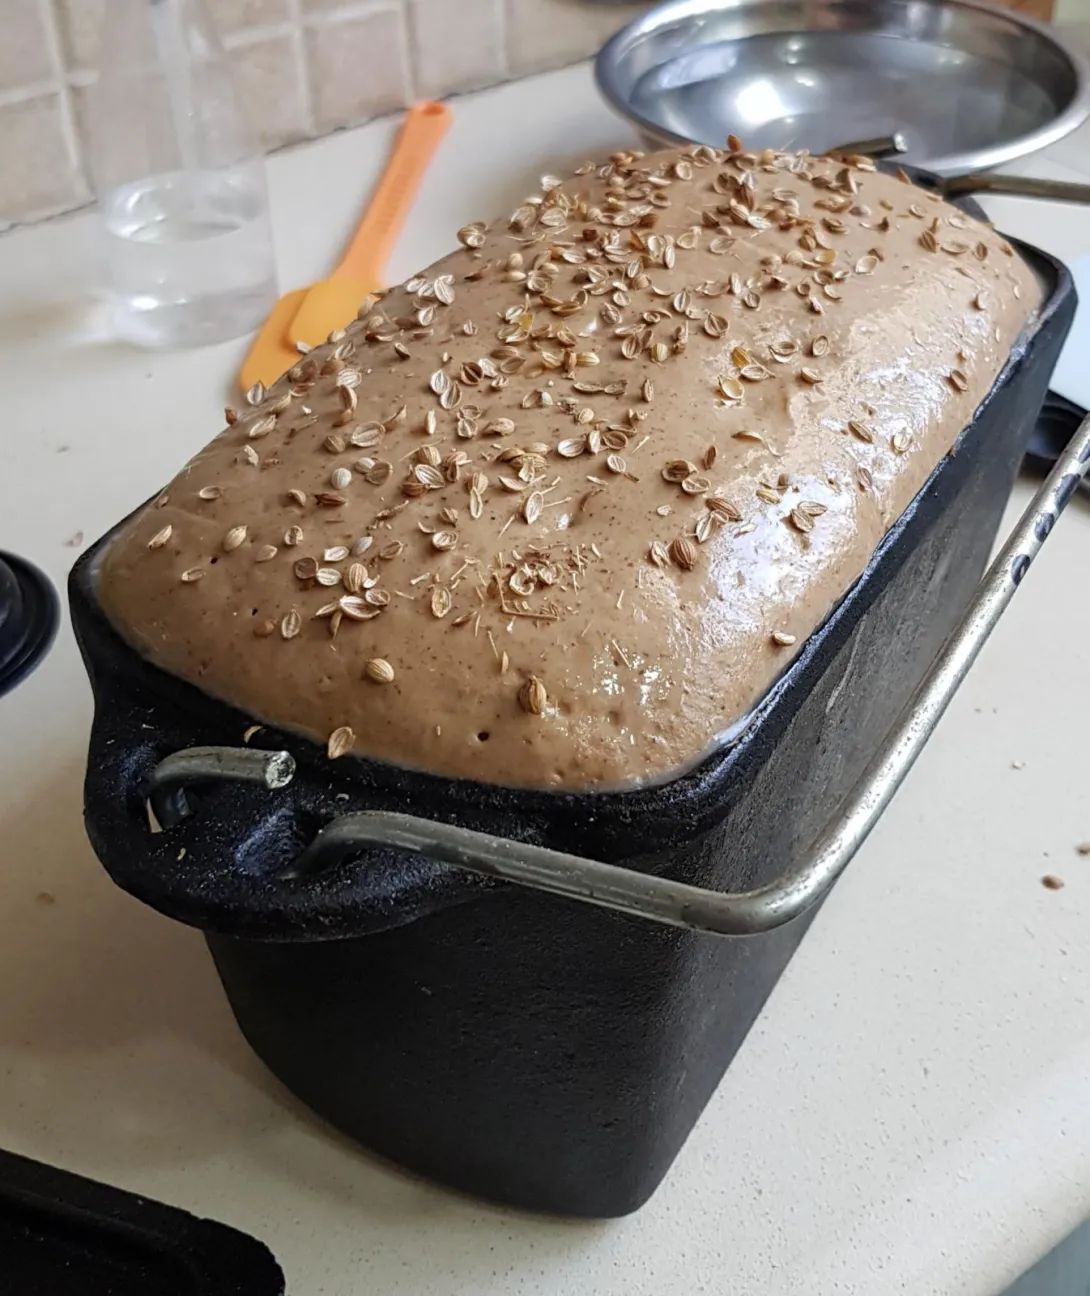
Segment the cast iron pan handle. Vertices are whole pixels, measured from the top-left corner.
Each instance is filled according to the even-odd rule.
[[[383,844],[469,870],[664,924],[732,936],[759,934],[795,919],[825,895],[853,857],[908,772],[1090,464],[1090,418],[1088,414],[981,581],[967,611],[867,769],[844,802],[837,817],[823,831],[802,858],[771,883],[748,892],[722,893],[405,814],[369,811],[342,816],[322,830],[287,874],[296,877],[327,871],[364,845]]]

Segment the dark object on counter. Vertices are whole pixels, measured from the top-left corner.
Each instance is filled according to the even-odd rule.
[[[265,1245],[232,1228],[0,1150],[0,1290],[6,1296],[283,1296],[286,1282],[279,1266]]]
[[[280,877],[320,827],[342,814],[368,809],[404,811],[701,885],[733,890],[770,882],[831,820],[963,613],[979,579],[1074,309],[1070,278],[1058,262],[1024,249],[1048,287],[1041,316],[956,445],[881,544],[867,570],[809,640],[735,743],[668,783],[624,792],[566,793],[505,788],[443,778],[349,756],[331,764],[319,745],[268,726],[253,736],[253,747],[291,750],[299,771],[286,792],[232,781],[206,787],[188,815],[160,835],[149,834],[144,805],[148,775],[170,753],[199,744],[239,746],[252,719],[147,663],[115,633],[95,601],[95,564],[110,536],[79,561],[69,582],[73,621],[97,700],[86,787],[86,825],[96,852],[118,885],[162,912],[203,929],[242,1031],[270,1068],[309,1105],[374,1150],[448,1185],[519,1207],[593,1217],[625,1215],[646,1201],[670,1166],[817,910],[760,937],[717,939],[650,925],[385,849],[369,850],[327,874],[291,880]]]
[[[48,652],[56,633],[59,618],[57,597],[51,583],[38,569],[25,560],[0,552],[0,696],[12,689],[36,667]]]
[[[1027,447],[1025,462],[1027,468],[1036,473],[1043,474],[1049,470],[1058,456],[1066,446],[1088,412],[1066,398],[1050,391],[1046,397]],[[1083,492],[1090,491],[1090,484],[1084,478],[1079,487]]]

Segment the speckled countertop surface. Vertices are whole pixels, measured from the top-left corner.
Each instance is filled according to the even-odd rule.
[[[201,939],[115,891],[82,836],[79,792],[91,700],[68,628],[45,666],[0,707],[0,1145],[226,1221],[269,1241],[287,1270],[291,1296],[346,1296],[353,1292],[629,1296],[996,1293],[1090,1211],[1090,861],[1074,849],[1090,836],[1090,752],[1083,734],[1090,711],[1090,602],[1085,598],[1090,509],[1076,499],[897,799],[824,908],[661,1190],[638,1217],[604,1225],[527,1219],[446,1194],[367,1158],[305,1112],[263,1071],[236,1031]],[[6,411],[0,434],[0,545],[25,553],[60,582],[79,549],[149,494],[216,429],[240,345],[169,355],[140,354],[106,341],[86,296],[95,223],[83,216],[0,238],[0,339]],[[433,169],[390,272],[404,275],[446,250],[454,227],[517,201],[534,175],[630,140],[599,103],[581,67],[457,101],[453,134]],[[278,156],[269,167],[284,284],[316,278],[339,244],[383,157],[392,127],[383,122]],[[990,208],[1001,225],[1070,258],[1090,251],[1088,212],[996,199]],[[1087,131],[1029,165],[1062,179],[1090,171]],[[1059,892],[1040,885],[1045,872],[1065,879]],[[1010,515],[1029,497],[1021,482]]]

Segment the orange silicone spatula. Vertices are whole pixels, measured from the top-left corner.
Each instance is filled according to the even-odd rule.
[[[300,352],[288,341],[288,329],[306,295],[306,288],[293,291],[282,296],[272,310],[253,341],[240,370],[240,386],[245,392],[259,382],[268,388],[288,369],[301,359]]]
[[[330,278],[311,285],[289,326],[287,340],[289,347],[298,341],[313,347],[325,341],[330,332],[355,318],[360,303],[370,293],[382,287],[381,276],[431,158],[450,125],[450,111],[442,104],[422,101],[409,110],[382,179],[342,259]]]

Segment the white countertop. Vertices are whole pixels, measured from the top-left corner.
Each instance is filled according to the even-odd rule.
[[[149,911],[110,885],[82,835],[81,787],[91,696],[67,626],[46,664],[0,706],[0,1145],[226,1221],[267,1240],[287,1271],[291,1296],[500,1296],[687,1296],[699,1292],[752,1296],[992,1295],[1090,1213],[1090,862],[1073,848],[1089,838],[1090,508],[1074,501],[901,793],[826,904],[664,1184],[639,1216],[601,1225],[520,1217],[450,1195],[372,1160],[309,1115],[264,1071],[237,1033],[200,936]],[[78,550],[153,491],[217,429],[242,344],[180,354],[143,354],[103,340],[86,296],[94,218],[81,216],[0,237],[0,348],[4,413],[0,434],[0,546],[24,553],[61,583]],[[599,105],[583,67],[457,100],[454,123],[389,270],[399,278],[447,250],[453,228],[517,201],[540,173],[631,141],[628,130]],[[331,261],[383,160],[392,125],[381,122],[278,156],[269,163],[283,284],[315,279]],[[1003,227],[1069,257],[1090,251],[1090,213],[998,199],[990,205]],[[1090,132],[1032,165],[1062,179],[1090,169]],[[1049,871],[1067,882],[1059,892],[1040,885]],[[1021,482],[1010,517],[1031,493]]]

